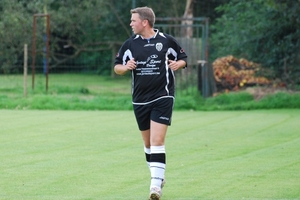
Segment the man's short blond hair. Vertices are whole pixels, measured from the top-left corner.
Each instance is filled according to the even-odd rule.
[[[153,8],[145,7],[138,7],[130,10],[131,14],[135,13],[139,14],[140,18],[140,19],[144,20],[148,20],[150,27],[154,28],[155,18],[155,14],[153,10],[151,9]]]

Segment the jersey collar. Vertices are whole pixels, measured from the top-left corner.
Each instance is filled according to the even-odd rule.
[[[136,39],[140,37],[142,39],[150,40],[151,39],[156,37],[159,32],[159,30],[158,29],[154,29],[155,34],[152,38],[148,39],[145,38],[140,35],[135,35],[134,39]]]

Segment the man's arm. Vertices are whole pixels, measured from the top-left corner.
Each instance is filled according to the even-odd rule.
[[[114,66],[114,70],[116,74],[120,75],[124,75],[126,72],[130,70],[130,71],[136,68],[136,61],[135,63],[134,59],[129,60],[126,64],[127,65],[118,64]]]

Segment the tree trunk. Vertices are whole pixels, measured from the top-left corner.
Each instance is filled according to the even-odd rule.
[[[193,37],[193,29],[192,24],[193,26],[193,19],[192,21],[193,15],[193,10],[194,0],[187,0],[186,2],[186,6],[185,11],[183,16],[184,20],[182,20],[182,26],[183,24],[182,33],[182,37],[191,38]]]

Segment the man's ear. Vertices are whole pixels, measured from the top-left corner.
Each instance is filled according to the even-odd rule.
[[[144,27],[148,25],[146,24],[149,24],[148,20],[143,20],[142,23]]]

